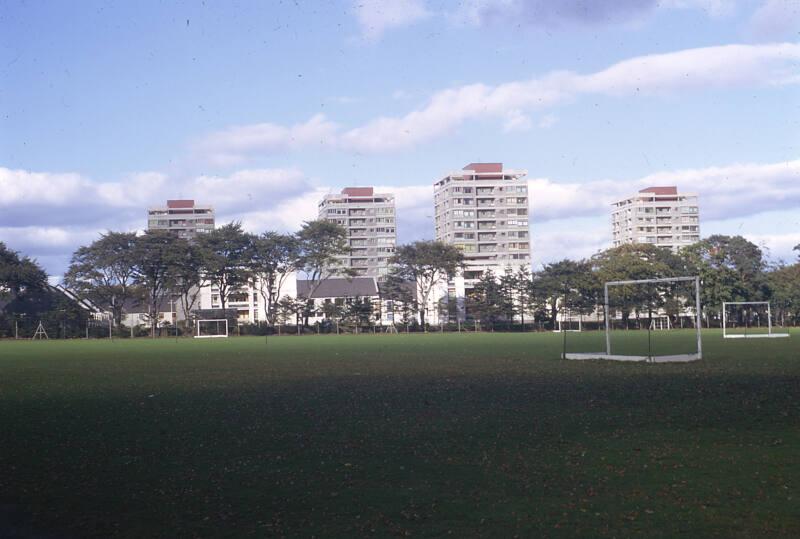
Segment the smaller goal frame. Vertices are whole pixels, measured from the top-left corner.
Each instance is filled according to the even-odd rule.
[[[618,281],[610,281],[605,283],[604,290],[604,302],[605,338],[606,348],[605,352],[587,353],[567,353],[565,349],[562,358],[570,360],[590,360],[594,359],[622,361],[649,362],[656,363],[689,362],[701,360],[703,356],[702,349],[702,310],[700,300],[700,276],[688,276],[686,277],[662,278]],[[609,286],[667,283],[674,282],[693,282],[695,287],[695,304],[697,353],[654,356],[647,356],[616,354],[611,354],[611,336],[609,294]]]
[[[582,320],[580,319],[577,320],[578,325],[578,329],[564,329],[563,327],[564,323],[561,319],[557,319],[558,328],[551,330],[555,333],[561,333],[565,332],[572,333],[579,333],[583,331],[582,326]],[[567,323],[571,322],[570,320],[566,320]]]
[[[738,339],[761,338],[787,338],[791,335],[788,333],[773,333],[772,328],[771,303],[765,301],[752,301],[748,302],[723,302],[722,306],[723,324],[723,339]],[[727,307],[730,305],[767,305],[767,323],[768,333],[742,334],[728,334],[727,329]]]
[[[196,322],[196,330],[194,338],[229,338],[229,328],[227,319],[198,319]],[[200,322],[225,322],[225,334],[211,335],[200,335]]]

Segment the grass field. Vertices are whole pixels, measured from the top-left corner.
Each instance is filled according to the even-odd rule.
[[[799,537],[800,529],[800,331],[789,339],[723,341],[719,332],[704,334],[706,359],[698,363],[661,365],[562,361],[560,334],[457,334],[291,337],[205,340],[0,342],[0,537],[217,537],[310,536],[601,537]]]

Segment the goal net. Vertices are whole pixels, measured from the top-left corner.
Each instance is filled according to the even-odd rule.
[[[700,285],[698,277],[664,278],[606,282],[604,288],[603,306],[597,310],[601,331],[589,332],[595,335],[564,337],[563,358],[568,359],[603,359],[625,361],[644,361],[657,363],[694,361],[702,358],[700,306]]]
[[[209,319],[207,320],[197,320],[195,338],[223,338],[228,337],[228,319]]]
[[[788,332],[773,332],[771,309],[769,302],[723,302],[723,337],[727,339],[740,338],[772,338],[789,337]]]

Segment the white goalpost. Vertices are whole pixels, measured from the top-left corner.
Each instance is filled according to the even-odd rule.
[[[193,338],[226,338],[229,336],[228,331],[228,319],[206,319],[202,320],[198,319],[196,323],[196,333]]]
[[[723,302],[723,338],[728,339],[755,338],[786,338],[790,336],[789,333],[773,333],[771,310],[770,302],[762,301],[760,302]],[[740,318],[736,317],[733,324],[729,323],[728,310],[728,306],[733,306],[744,307],[744,326],[742,327],[743,333],[731,333],[731,329],[735,330],[740,329],[737,323]],[[753,312],[756,306],[766,306],[766,333],[763,332],[762,320],[757,312],[755,314],[756,325],[750,325],[750,316]]]
[[[669,330],[673,329],[670,317],[666,315],[658,315],[653,317],[650,324],[650,330]]]
[[[575,333],[579,333],[583,331],[582,326],[582,321],[579,317],[577,320],[578,321],[569,319],[565,320],[559,319],[557,321],[557,328],[552,331],[555,333],[568,332]]]
[[[605,283],[604,292],[605,348],[603,352],[581,352],[567,353],[566,346],[562,358],[572,360],[588,360],[595,359],[625,361],[643,361],[656,363],[685,362],[696,361],[702,359],[702,344],[701,329],[702,325],[700,301],[700,280],[698,276],[684,277],[649,279],[621,281],[612,281]],[[667,284],[673,283],[692,283],[694,304],[693,309],[696,343],[695,351],[690,353],[663,355],[654,355],[651,350],[647,350],[649,355],[633,355],[612,350],[611,331],[611,323],[612,311],[609,300],[609,289],[614,287]],[[663,322],[663,318],[670,318],[661,313],[657,313],[647,327],[649,331],[656,328],[671,328],[670,322]],[[689,312],[690,309],[683,305],[682,310]],[[693,299],[686,295],[687,299]],[[626,305],[623,309],[629,309]]]
[[[582,316],[575,317],[568,308],[563,308],[558,314],[556,322],[558,326],[552,330],[555,333],[568,332],[577,333],[582,331]]]

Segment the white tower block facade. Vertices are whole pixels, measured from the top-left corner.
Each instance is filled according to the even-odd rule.
[[[675,186],[648,187],[635,195],[613,203],[612,224],[613,246],[617,247],[626,243],[647,243],[670,249],[674,251],[697,242],[700,238],[700,214],[697,194],[691,193],[680,194]]]

